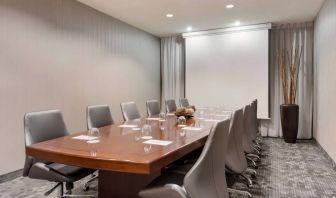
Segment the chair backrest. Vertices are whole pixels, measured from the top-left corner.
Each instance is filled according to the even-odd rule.
[[[50,111],[45,111],[26,113],[24,117],[24,124],[25,142],[26,146],[44,141],[61,137],[68,135],[69,133],[66,128],[61,112],[58,110],[48,110]]]
[[[174,99],[169,99],[167,100],[166,101],[166,110],[168,113],[173,112],[175,112],[177,109],[176,103]]]
[[[244,151],[242,144],[242,139],[244,127],[243,122],[243,109],[237,109],[233,114],[231,120],[229,136],[229,140],[228,147],[226,155],[226,165],[230,170],[235,172],[236,173],[242,173],[246,170],[248,166]]]
[[[37,143],[69,135],[69,133],[66,128],[61,112],[58,110],[49,110],[45,111],[26,113],[24,116],[24,123],[25,145],[28,146]],[[27,176],[31,167],[34,163],[40,161],[26,155],[26,160],[23,171],[23,176]]]
[[[244,129],[243,137],[242,139],[243,147],[245,152],[249,153],[253,151],[253,145],[251,137],[251,107],[250,105],[246,105],[244,108],[243,115],[243,119],[244,125],[243,123]]]
[[[181,98],[180,101],[180,106],[183,107],[188,107],[189,105],[188,99],[186,98]]]
[[[184,179],[184,186],[190,197],[195,198],[225,198],[229,197],[227,187],[225,172],[225,155],[227,147],[228,139],[228,135],[230,123],[230,120],[226,120],[216,123],[211,131],[209,135],[206,143],[200,156],[195,164],[191,169],[186,175]]]
[[[94,128],[98,128],[113,124],[114,123],[111,114],[110,109],[108,105],[95,105],[91,106],[88,106],[87,109],[87,128],[89,129]]]
[[[121,109],[124,120],[127,121],[141,118],[141,116],[138,110],[135,102],[131,101],[132,102],[125,102],[121,103]]]
[[[251,126],[253,130],[250,131],[254,132],[252,134],[252,138],[255,139],[256,139],[258,130],[258,125],[257,110],[257,100],[255,99],[251,104],[251,109],[252,113],[251,114]]]
[[[148,116],[156,115],[160,114],[160,108],[158,100],[147,100],[147,102],[146,103]]]

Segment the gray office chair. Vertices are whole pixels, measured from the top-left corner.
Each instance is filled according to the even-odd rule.
[[[235,115],[238,120],[240,120],[236,123],[237,125],[237,127],[235,131],[235,143],[237,151],[237,156],[240,160],[240,164],[241,168],[245,168],[247,163],[247,158],[246,160],[245,152],[243,146],[243,139],[245,135],[244,128],[244,116],[243,111],[237,111],[237,115]],[[256,172],[254,170],[250,171],[248,170],[251,170],[247,168],[246,171],[247,172],[253,176],[251,177],[255,177],[256,176]]]
[[[146,103],[148,116],[159,115],[160,113],[160,106],[158,100],[147,100]]]
[[[253,128],[252,132],[253,131],[252,137],[254,140],[254,141],[261,151],[261,145],[262,139],[261,134],[259,130],[259,122],[257,116],[257,104],[258,102],[256,98],[252,103],[251,105],[252,111],[252,118],[251,127]]]
[[[248,168],[248,166],[244,151],[241,146],[241,139],[243,134],[242,134],[244,129],[243,122],[243,111],[244,110],[240,109],[234,112],[232,116],[228,141],[229,141],[227,151],[225,155],[226,157],[226,167],[229,173],[237,175],[242,177],[246,180],[247,184],[248,187],[252,187],[252,181],[246,174],[250,175],[253,177],[257,176],[256,175],[256,171]],[[246,191],[236,191],[237,193],[242,194],[246,196],[251,197],[250,193]]]
[[[140,191],[139,196],[145,198],[185,198],[189,197],[196,198],[229,198],[227,187],[225,172],[225,155],[223,155],[227,149],[229,125],[230,125],[230,120],[225,120],[214,125],[209,135],[206,143],[200,156],[194,165],[186,175],[171,172],[167,172],[152,182],[147,189]],[[171,184],[173,182],[176,184]]]
[[[255,100],[250,104],[249,123],[248,131],[249,138],[252,142],[253,143],[253,147],[256,149],[258,154],[260,154],[261,150],[261,148],[260,144],[261,140],[259,136],[258,138],[258,132],[257,115],[256,102]]]
[[[111,114],[110,109],[108,105],[95,105],[91,106],[88,106],[87,109],[87,128],[89,129],[94,128],[98,128],[103,127],[108,125],[112,125],[114,123]]]
[[[88,106],[87,109],[87,127],[88,129],[104,127],[104,126],[111,125],[114,123],[111,115],[110,109],[108,105],[95,105],[91,106]],[[94,173],[96,174],[92,174],[92,177],[87,181],[83,187],[83,190],[88,190],[89,188],[89,183],[90,183],[95,180],[98,179],[98,174]]]
[[[24,166],[23,172],[23,176],[35,179],[48,180],[48,181],[57,182],[57,184],[51,189],[45,193],[46,196],[52,193],[56,188],[60,187],[60,191],[61,197],[95,197],[91,195],[71,195],[71,191],[73,187],[73,182],[77,181],[93,173],[94,170],[72,166],[52,162],[40,159],[37,159],[31,156],[26,156],[26,160]],[[57,138],[64,136],[69,135],[64,122],[61,112],[58,110],[51,110],[47,111],[35,112],[25,114],[24,119],[24,123],[25,145],[28,146],[37,143]],[[63,193],[64,185],[65,184],[67,192]]]
[[[257,168],[257,166],[256,161],[260,161],[260,157],[257,155],[261,153],[254,147],[253,141],[250,134],[251,132],[251,123],[250,125],[251,119],[251,107],[250,105],[246,105],[244,108],[243,116],[244,124],[244,134],[242,139],[242,143],[244,151],[247,155],[246,156],[249,161],[253,166],[253,167]]]
[[[177,109],[176,103],[174,99],[169,99],[165,101],[166,105],[166,109],[167,113],[171,113],[176,111]]]
[[[124,102],[120,104],[121,110],[123,116],[125,121],[133,120],[141,118],[141,116],[137,107],[135,103],[135,102],[131,101],[133,102]]]
[[[181,98],[180,101],[180,106],[183,107],[188,107],[189,105],[188,99],[186,98]]]

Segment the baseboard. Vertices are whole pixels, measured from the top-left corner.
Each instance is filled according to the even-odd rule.
[[[3,183],[17,178],[21,176],[22,176],[23,170],[24,169],[20,169],[3,175],[0,175],[0,183]]]
[[[336,163],[329,155],[323,148],[315,138],[313,138],[313,139],[319,147],[321,150],[323,154],[328,160],[328,162],[329,160],[332,167],[332,169],[336,171]]]

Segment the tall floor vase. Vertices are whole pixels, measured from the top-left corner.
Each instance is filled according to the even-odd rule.
[[[299,106],[295,104],[282,104],[284,105],[280,105],[281,123],[283,134],[284,141],[287,143],[295,143],[297,139],[298,130],[299,114]]]

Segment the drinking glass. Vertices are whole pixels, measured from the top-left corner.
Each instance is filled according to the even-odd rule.
[[[99,138],[100,136],[100,132],[98,128],[91,128],[88,133],[89,136],[91,136]]]
[[[165,121],[167,120],[161,119],[159,121],[159,127],[161,131],[164,131],[165,129]]]
[[[87,144],[89,145],[90,152],[90,156],[95,157],[97,156],[97,150],[98,152],[97,146],[98,148],[97,144],[101,141],[97,140],[89,140],[88,142],[87,140]]]
[[[186,125],[186,118],[184,116],[180,116],[178,119],[178,125]]]
[[[133,129],[131,130],[135,132],[135,136],[134,136],[136,141],[139,141],[141,138],[141,132],[140,134],[141,129],[138,127],[133,127],[135,128],[131,128]]]
[[[198,123],[198,127],[203,128],[204,127],[205,119],[203,118],[199,118],[197,119]]]
[[[135,125],[137,125],[137,127],[141,127],[141,120],[139,119],[135,119],[134,122]]]
[[[147,124],[144,124],[142,127],[142,131],[141,129],[142,135],[142,139],[150,139],[152,138],[151,134],[152,128],[151,130],[151,125]]]
[[[180,132],[180,136],[183,137],[187,136],[186,135],[186,130],[183,128],[181,128]]]
[[[166,114],[163,112],[162,111],[159,115],[159,118],[163,120],[167,119],[166,118]]]

